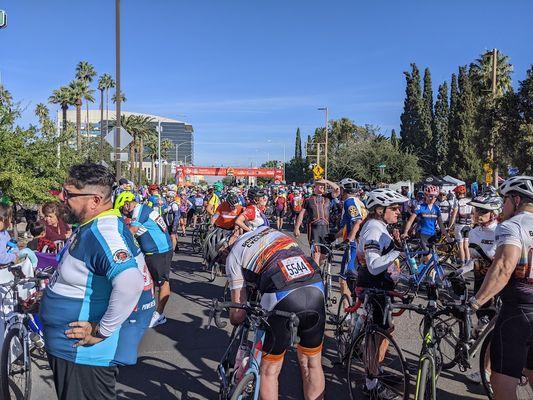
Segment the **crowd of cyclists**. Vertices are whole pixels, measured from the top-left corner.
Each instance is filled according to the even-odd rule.
[[[57,312],[51,305],[59,297],[73,294],[60,286],[70,279],[61,263],[71,262],[80,271],[88,268],[95,277],[108,276],[112,285],[122,282],[132,285],[133,271],[127,280],[118,266],[146,263],[144,282],[135,293],[143,298],[141,308],[148,328],[166,323],[164,310],[170,294],[169,276],[172,259],[179,264],[181,253],[189,251],[187,236],[200,229],[207,230],[201,247],[205,265],[222,265],[228,280],[231,300],[230,321],[237,326],[246,320],[246,311],[234,305],[257,301],[265,312],[281,311],[297,315],[299,320],[297,354],[302,375],[304,399],[324,398],[325,381],[322,365],[322,349],[328,312],[324,297],[324,283],[321,270],[328,250],[342,249],[338,285],[348,308],[358,300],[358,288],[371,288],[381,292],[374,298],[373,317],[381,329],[393,334],[394,324],[387,317],[387,293],[395,289],[405,272],[401,266],[406,257],[404,242],[416,243],[422,253],[420,263],[429,260],[431,247],[439,242],[448,246],[456,269],[449,274],[450,278],[473,276],[475,294],[468,299],[467,305],[477,317],[474,331],[480,333],[492,318],[497,318],[490,348],[491,381],[494,399],[515,398],[516,388],[524,377],[533,382],[533,177],[515,176],[504,181],[497,190],[488,185],[478,196],[468,197],[466,185],[459,185],[449,192],[435,185],[422,185],[412,194],[407,186],[398,191],[383,187],[372,189],[348,177],[337,183],[322,178],[308,185],[224,186],[220,181],[208,187],[152,184],[138,188],[124,178],[115,183],[110,198],[111,228],[105,228],[104,222],[91,222],[94,226],[88,230],[85,209],[76,210],[78,221],[70,220],[76,199],[92,196],[97,210],[99,192],[78,192],[84,188],[96,187],[89,178],[71,178],[57,194],[59,202],[41,206],[32,221],[28,220],[26,232],[17,245],[9,247],[13,218],[11,206],[0,205],[0,264],[9,265],[34,254],[59,253],[59,267],[44,295],[41,310],[46,348],[54,373],[63,370],[63,378],[54,380],[59,398],[94,398],[84,389],[69,390],[61,358],[96,367],[132,363],[132,357],[117,358],[118,349],[99,365],[91,357],[103,343],[110,342],[114,332],[126,320],[127,314],[119,321],[118,313],[86,326],[80,323],[68,331],[66,342],[57,340],[58,317],[45,314]],[[293,342],[286,318],[272,314],[268,319],[269,329],[266,333],[260,367],[260,399],[278,399],[278,379],[286,352]],[[379,399],[403,399],[381,375],[379,368],[368,372],[360,390],[363,395]],[[104,268],[90,264],[101,262],[76,253],[84,250],[72,245],[82,236],[96,240],[95,254],[107,260]],[[114,389],[106,392],[101,385],[113,385],[117,376],[100,373],[95,386],[103,390],[98,398],[113,398]],[[379,363],[386,354],[388,343],[377,343],[373,357]],[[307,254],[299,244],[302,227],[306,232],[312,253]],[[65,343],[72,344],[77,338],[82,349],[74,357],[65,350]],[[157,291],[155,298],[140,294],[153,283]],[[126,297],[119,305],[129,307],[140,299]],[[479,383],[481,370],[466,377]],[[110,235],[117,229],[121,238],[119,245]],[[72,259],[83,259],[84,267],[77,264]],[[138,340],[127,342],[136,348]]]

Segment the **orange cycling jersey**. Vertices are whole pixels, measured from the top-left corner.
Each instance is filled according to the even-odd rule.
[[[237,205],[233,209],[227,202],[223,202],[218,208],[217,213],[219,214],[217,219],[215,221],[214,225],[221,228],[230,230],[235,228],[235,221],[238,216],[242,213],[243,209],[242,205]]]

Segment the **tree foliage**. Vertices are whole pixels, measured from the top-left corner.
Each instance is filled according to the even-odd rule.
[[[421,127],[420,116],[421,91],[420,86],[420,74],[417,66],[413,63],[411,66],[411,72],[405,71],[404,73],[406,80],[406,96],[404,102],[404,109],[400,118],[401,120],[401,124],[400,135],[402,148],[405,150],[409,149],[411,150],[419,145],[419,135]]]

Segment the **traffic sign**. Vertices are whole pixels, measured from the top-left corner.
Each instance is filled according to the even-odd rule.
[[[119,161],[129,161],[129,154],[127,153],[118,153],[119,157]],[[111,152],[110,155],[111,162],[116,160],[115,156],[115,152]]]
[[[324,172],[324,169],[318,164],[314,166],[313,170],[314,178],[316,179],[320,179],[322,176]]]
[[[124,149],[126,147],[133,141],[133,137],[121,126],[122,127],[116,127],[112,130],[105,136],[105,140],[114,148],[116,147],[115,142],[115,135],[116,129],[120,129],[120,149]]]
[[[0,29],[3,28],[5,28],[7,25],[7,15],[5,11],[4,10],[0,10]]]

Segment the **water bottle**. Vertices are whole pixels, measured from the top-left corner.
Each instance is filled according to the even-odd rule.
[[[237,384],[242,378],[248,367],[249,355],[248,357],[249,351],[249,346],[246,344],[241,344],[237,352],[235,363],[235,384]]]
[[[412,257],[408,257],[408,261],[410,269],[412,274],[417,274],[418,272],[418,266],[416,260]]]
[[[357,317],[354,330],[353,337],[357,337],[359,334],[366,319],[366,314],[363,308],[361,306],[357,311]]]

